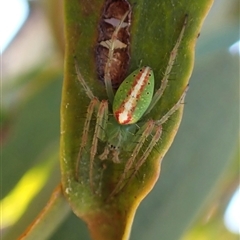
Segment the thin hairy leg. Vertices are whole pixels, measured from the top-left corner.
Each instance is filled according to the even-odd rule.
[[[154,95],[151,103],[146,111],[144,115],[148,114],[156,104],[159,100],[163,94],[167,86],[169,76],[176,59],[179,47],[183,38],[187,23],[188,16],[186,15],[185,17],[183,26],[177,41],[175,45],[170,54],[170,56],[162,81],[161,79],[161,84],[160,88],[156,91]]]
[[[105,100],[103,100],[100,104],[98,110],[96,118],[95,130],[94,131],[93,139],[90,151],[90,168],[89,172],[90,184],[93,190],[94,181],[93,176],[94,161],[96,156],[97,151],[98,141],[102,136],[104,131],[106,131],[105,127],[106,125],[106,121],[107,121],[106,117],[108,113],[108,102]]]
[[[91,100],[96,97],[94,95],[93,93],[88,86],[80,72],[79,66],[77,62],[77,60],[78,59],[74,58],[76,73],[77,73],[77,77],[78,79],[85,91],[90,100]]]

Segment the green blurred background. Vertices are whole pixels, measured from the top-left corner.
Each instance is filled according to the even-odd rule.
[[[175,141],[163,161],[160,179],[150,194],[142,203],[136,214],[131,236],[131,240],[141,240],[146,239],[157,240],[161,239],[168,240],[180,239],[184,240],[239,239],[239,235],[230,233],[224,226],[223,216],[227,206],[233,194],[239,186],[239,152],[238,148],[239,132],[239,52],[229,52],[229,47],[239,40],[239,0],[216,0],[205,22],[196,46],[196,58],[194,70],[190,82],[190,88],[187,95],[183,119]],[[31,1],[29,16],[22,28],[8,47],[2,54],[2,89],[1,120],[2,127],[1,184],[2,232],[6,239],[15,239],[32,221],[45,205],[53,190],[60,181],[59,159],[60,113],[61,89],[63,78],[63,65],[64,47],[62,7],[57,0],[50,1]],[[90,239],[85,224],[71,212],[50,239],[70,240],[79,239]]]

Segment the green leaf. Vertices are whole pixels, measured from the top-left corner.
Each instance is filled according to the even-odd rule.
[[[137,176],[116,196],[111,201],[105,202],[110,190],[120,176],[125,163],[115,164],[110,161],[104,162],[104,168],[103,177],[101,181],[102,195],[98,195],[92,191],[89,182],[88,154],[84,154],[87,165],[81,172],[82,183],[76,181],[76,164],[87,108],[90,101],[77,79],[74,64],[74,56],[78,60],[81,74],[96,96],[101,100],[107,98],[104,86],[97,79],[94,51],[97,43],[98,25],[101,15],[104,1],[95,1],[90,4],[85,1],[65,1],[66,54],[61,116],[61,159],[62,181],[64,192],[75,214],[87,222],[93,239],[128,239],[135,212],[142,199],[147,195],[154,185],[158,177],[160,169],[160,161],[170,146],[177,131],[180,122],[182,111],[177,112],[163,127],[163,135],[161,141],[157,146],[141,169]],[[133,17],[131,27],[130,65],[128,73],[138,68],[140,61],[144,65],[150,65],[154,71],[157,89],[160,85],[163,73],[167,65],[170,52],[175,44],[183,25],[184,18],[188,13],[188,20],[184,38],[180,46],[176,63],[173,68],[169,83],[163,97],[150,115],[154,119],[158,119],[172,107],[179,98],[187,84],[193,68],[194,52],[195,43],[204,18],[213,1],[208,0],[189,3],[189,1],[142,1],[137,2],[131,1],[133,8],[132,13]],[[98,167],[103,163],[97,162]],[[90,140],[93,133],[89,133]]]

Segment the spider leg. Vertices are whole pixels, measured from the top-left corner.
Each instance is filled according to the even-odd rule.
[[[88,86],[80,72],[79,66],[77,61],[75,57],[74,59],[76,72],[77,73],[77,77],[78,79],[85,91],[90,100],[94,99],[95,97],[93,93],[89,87]]]
[[[109,48],[108,59],[105,68],[104,80],[108,97],[109,100],[112,105],[113,101],[114,95],[111,79],[110,72],[112,61],[114,60],[113,55],[114,54],[114,50],[118,48],[125,48],[128,46],[117,39],[117,35],[121,27],[126,27],[123,23],[130,11],[127,11],[123,16],[117,27],[115,29],[110,40],[105,41],[100,43],[101,45],[106,47]]]
[[[126,182],[126,178],[127,178],[129,174],[128,174],[132,167],[133,167],[135,160],[139,153],[144,143],[151,133],[154,127],[154,121],[152,120],[150,120],[142,126],[138,131],[136,134],[136,136],[133,141],[134,143],[135,141],[136,145],[131,156],[127,162],[124,169],[123,173],[117,183],[115,187],[111,193],[108,198],[109,199],[113,196],[120,192],[127,183]]]
[[[161,125],[157,125],[154,130],[155,132],[155,133],[152,138],[151,141],[146,149],[142,155],[142,156],[137,162],[135,165],[134,170],[131,174],[131,175],[128,181],[132,181],[130,180],[136,175],[140,168],[144,163],[154,147],[159,140],[162,134],[162,127]],[[126,186],[126,183],[125,184]]]
[[[177,56],[178,50],[179,47],[183,38],[187,23],[188,15],[185,15],[185,17],[182,29],[175,45],[170,54],[170,57],[165,71],[162,81],[161,79],[161,84],[160,88],[156,91],[152,99],[152,101],[145,113],[144,115],[148,114],[156,104],[159,100],[163,94],[167,86],[169,76],[171,72],[173,66],[175,62]]]
[[[83,151],[85,148],[87,144],[89,134],[89,130],[90,124],[94,110],[98,108],[100,103],[98,99],[94,96],[92,91],[91,90],[88,86],[80,72],[79,66],[76,58],[74,58],[75,67],[77,75],[77,77],[80,83],[85,91],[87,95],[91,101],[87,109],[86,119],[84,123],[83,132],[82,136],[81,143],[78,154],[76,162],[76,166],[75,175],[76,179],[79,180],[79,175],[80,161],[82,157],[83,153]]]
[[[94,181],[93,176],[94,176],[93,172],[94,162],[95,157],[96,157],[98,142],[99,139],[103,139],[104,135],[105,127],[106,129],[107,120],[106,116],[108,115],[108,103],[106,100],[102,100],[104,101],[101,101],[98,109],[97,116],[93,138],[90,151],[90,168],[89,172],[90,184],[93,190]]]
[[[152,131],[154,126],[154,121],[152,120],[150,120],[142,126],[138,131],[133,141],[135,143],[137,143],[130,158],[127,162],[125,166],[124,173],[126,175],[132,167],[136,158],[139,153],[139,152],[148,136],[150,135]]]
[[[185,97],[189,88],[189,85],[187,85],[184,91],[179,99],[175,105],[162,117],[161,118],[161,119],[156,121],[155,123],[158,125],[161,125],[167,121],[171,115],[175,112],[180,108],[181,104],[183,104]]]
[[[90,124],[94,110],[99,104],[99,102],[97,98],[93,98],[90,103],[87,110],[86,119],[84,123],[83,131],[82,136],[81,143],[78,154],[76,163],[76,167],[75,176],[78,181],[79,179],[79,167],[81,158],[83,154],[83,150],[84,150],[87,144],[89,134],[89,130]]]
[[[102,120],[102,124],[100,134],[100,139],[105,140],[105,132],[107,128],[108,118],[108,108],[105,108],[104,111]],[[110,150],[108,143],[106,143],[103,153],[99,155],[99,159],[102,160],[106,160],[108,157]]]

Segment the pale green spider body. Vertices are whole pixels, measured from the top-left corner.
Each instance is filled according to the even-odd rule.
[[[93,175],[94,161],[98,161],[110,159],[115,163],[122,163],[121,153],[129,152],[129,157],[125,163],[123,172],[119,180],[110,195],[110,197],[118,193],[132,177],[136,175],[142,165],[145,161],[160,138],[162,133],[162,126],[175,111],[179,109],[185,97],[188,87],[187,86],[179,99],[175,104],[164,116],[157,120],[147,119],[147,115],[156,104],[161,97],[167,85],[169,75],[176,58],[178,48],[182,40],[188,18],[186,17],[178,39],[170,55],[169,61],[163,77],[161,87],[154,92],[154,76],[151,67],[143,67],[136,70],[125,79],[120,86],[115,95],[114,95],[109,76],[109,67],[111,64],[114,49],[116,49],[115,38],[117,32],[125,18],[122,18],[112,37],[109,41],[111,44],[109,48],[109,59],[105,69],[105,83],[108,99],[100,101],[92,92],[85,81],[80,72],[76,60],[75,65],[78,79],[90,100],[87,112],[76,168],[76,178],[79,178],[78,174],[80,162],[87,145],[90,127],[90,122],[93,121],[93,115],[95,120],[95,127],[92,140],[91,147],[88,151],[90,152],[89,177],[90,184],[93,190],[95,184]],[[99,144],[104,145],[104,150],[100,154],[98,148]]]
[[[137,129],[137,127],[135,124],[127,125],[121,125],[116,121],[115,117],[111,116],[109,119],[107,126],[107,130],[104,134],[102,140],[107,143],[105,147],[104,152],[98,157],[102,160],[103,160],[107,159],[110,152],[112,152],[113,156],[112,160],[117,163],[120,163],[121,161],[119,158],[119,154],[122,148],[126,151],[131,151],[133,141],[131,141]]]

